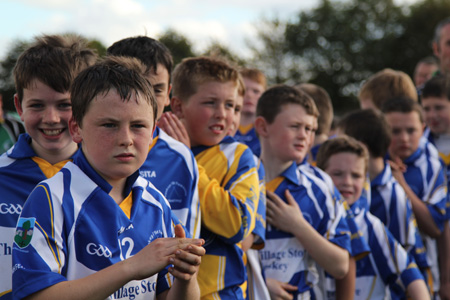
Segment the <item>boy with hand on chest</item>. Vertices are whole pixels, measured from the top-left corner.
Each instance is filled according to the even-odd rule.
[[[17,300],[31,295],[30,299],[58,299],[63,295],[67,299],[118,299],[126,297],[137,299],[198,299],[199,293],[196,276],[201,257],[206,252],[201,246],[204,241],[197,239],[187,239],[181,225],[172,225],[173,216],[166,199],[146,180],[140,177],[138,170],[146,158],[154,129],[157,107],[151,85],[142,75],[142,67],[137,60],[121,58],[110,58],[87,69],[76,78],[71,89],[73,115],[68,124],[74,141],[81,145],[74,157],[73,163],[69,163],[53,177],[40,183],[31,193],[18,221],[13,252],[13,295]]]

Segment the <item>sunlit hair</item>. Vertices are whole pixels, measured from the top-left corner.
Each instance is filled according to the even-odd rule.
[[[95,63],[97,56],[96,51],[88,47],[86,40],[80,36],[71,34],[69,35],[44,35],[36,38],[33,44],[20,55],[13,70],[16,92],[20,102],[23,100],[23,90],[30,87],[31,82],[37,79],[57,92],[62,93],[69,91],[72,81],[79,72],[89,66]]]
[[[314,102],[311,97],[307,94],[301,91],[289,86],[285,85],[277,85],[266,90],[261,96],[258,102],[257,107],[256,116],[262,116],[270,125],[274,121],[276,117],[281,111],[283,106],[289,104],[296,104],[302,106],[305,110],[307,114],[318,118],[319,114],[317,108]]]
[[[351,137],[345,135],[330,139],[324,142],[319,149],[316,160],[317,166],[323,170],[326,170],[329,164],[329,160],[332,155],[343,153],[351,153],[364,160],[365,172],[367,172],[368,168],[368,160],[369,156],[366,147],[362,143]]]
[[[308,83],[303,83],[295,86],[294,87],[308,94],[314,101],[319,112],[318,122],[318,126],[316,130],[316,134],[324,134],[328,135],[331,128],[334,113],[331,99],[329,95],[326,90],[319,86],[314,84]]]
[[[83,71],[76,77],[70,90],[72,99],[72,111],[74,119],[80,126],[90,104],[98,95],[105,95],[112,90],[115,90],[123,101],[130,101],[136,98],[147,102],[152,106],[153,112],[153,122],[156,122],[157,104],[151,84],[143,75],[144,65],[136,58],[110,56]]]
[[[383,104],[382,111],[385,115],[389,113],[395,113],[393,112],[402,113],[407,113],[416,112],[418,115],[421,123],[424,123],[424,119],[423,112],[421,105],[413,100],[408,98],[396,98],[388,101]]]
[[[245,84],[241,75],[240,77],[239,75],[238,80],[238,95],[242,97],[244,97],[246,91]]]
[[[148,76],[152,71],[156,72],[158,64],[164,66],[169,74],[169,83],[173,65],[173,59],[170,50],[162,43],[152,38],[144,36],[137,36],[135,37],[129,37],[116,42],[107,49],[107,54],[117,56],[125,56],[138,58],[145,66],[145,75]]]
[[[371,109],[366,109],[364,110],[358,110],[345,115],[339,122],[337,126],[343,133],[354,138],[362,143],[367,147],[370,154],[373,158],[385,157],[391,141],[391,131],[387,122],[382,114]]]
[[[370,77],[362,86],[359,93],[359,100],[370,99],[379,110],[385,102],[393,98],[405,97],[413,100],[417,102],[418,100],[417,90],[410,76],[403,72],[391,69],[385,69]]]
[[[222,83],[233,82],[238,89],[239,72],[236,69],[224,60],[216,57],[207,57],[195,57],[183,59],[181,63],[176,66],[173,72],[172,85],[172,95],[183,101],[187,101],[191,96],[197,93],[198,87],[203,84],[209,82],[218,82]]]
[[[251,80],[256,82],[262,86],[264,90],[267,88],[267,83],[266,78],[264,74],[261,70],[254,68],[243,68],[240,70],[240,74],[241,74],[243,78],[247,78]]]

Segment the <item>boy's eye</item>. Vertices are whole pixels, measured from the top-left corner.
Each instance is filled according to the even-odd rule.
[[[227,109],[228,108],[234,109],[234,102],[228,102],[225,104]]]
[[[58,105],[58,107],[64,109],[71,108],[72,106],[70,102],[66,102],[68,103],[62,103]]]
[[[102,127],[109,128],[114,128],[115,126],[115,124],[111,123],[105,123],[101,125]]]
[[[133,124],[132,127],[135,128],[144,128],[147,127],[143,124]]]

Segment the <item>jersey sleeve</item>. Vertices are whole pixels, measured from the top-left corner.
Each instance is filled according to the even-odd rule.
[[[265,179],[264,168],[260,161],[258,161],[258,167],[259,189],[259,202],[256,214],[255,221],[255,226],[252,233],[256,236],[254,242],[252,246],[253,249],[263,249],[265,241],[266,219],[266,200]]]
[[[66,250],[66,242],[62,237],[61,233],[62,229],[55,216],[61,213],[61,208],[54,205],[50,196],[49,187],[45,184],[39,184],[30,195],[24,207],[20,218],[17,224],[13,248],[13,297],[19,299],[23,298],[45,288],[66,280],[66,279],[61,273],[65,266]]]
[[[240,150],[230,167],[224,179],[220,182],[216,179],[209,177],[205,169],[199,163],[199,195],[202,220],[202,224],[212,232],[216,234],[226,242],[233,244],[240,242],[251,233],[255,225],[255,217],[258,206],[259,192],[259,181],[253,155],[249,149],[245,147],[244,151]]]

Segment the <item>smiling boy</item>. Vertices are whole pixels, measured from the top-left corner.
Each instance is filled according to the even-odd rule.
[[[37,38],[33,44],[21,54],[17,61],[13,72],[16,89],[14,103],[27,132],[19,136],[17,143],[6,153],[0,157],[0,193],[2,199],[0,204],[6,211],[0,219],[0,243],[4,248],[4,255],[0,255],[0,299],[11,299],[12,295],[11,290],[11,252],[17,221],[26,199],[37,183],[52,176],[70,159],[77,149],[77,145],[73,142],[68,129],[68,122],[72,115],[71,103],[69,89],[75,76],[86,67],[94,63],[97,56],[94,51],[88,48],[85,40],[78,36],[49,36],[45,35]]]

